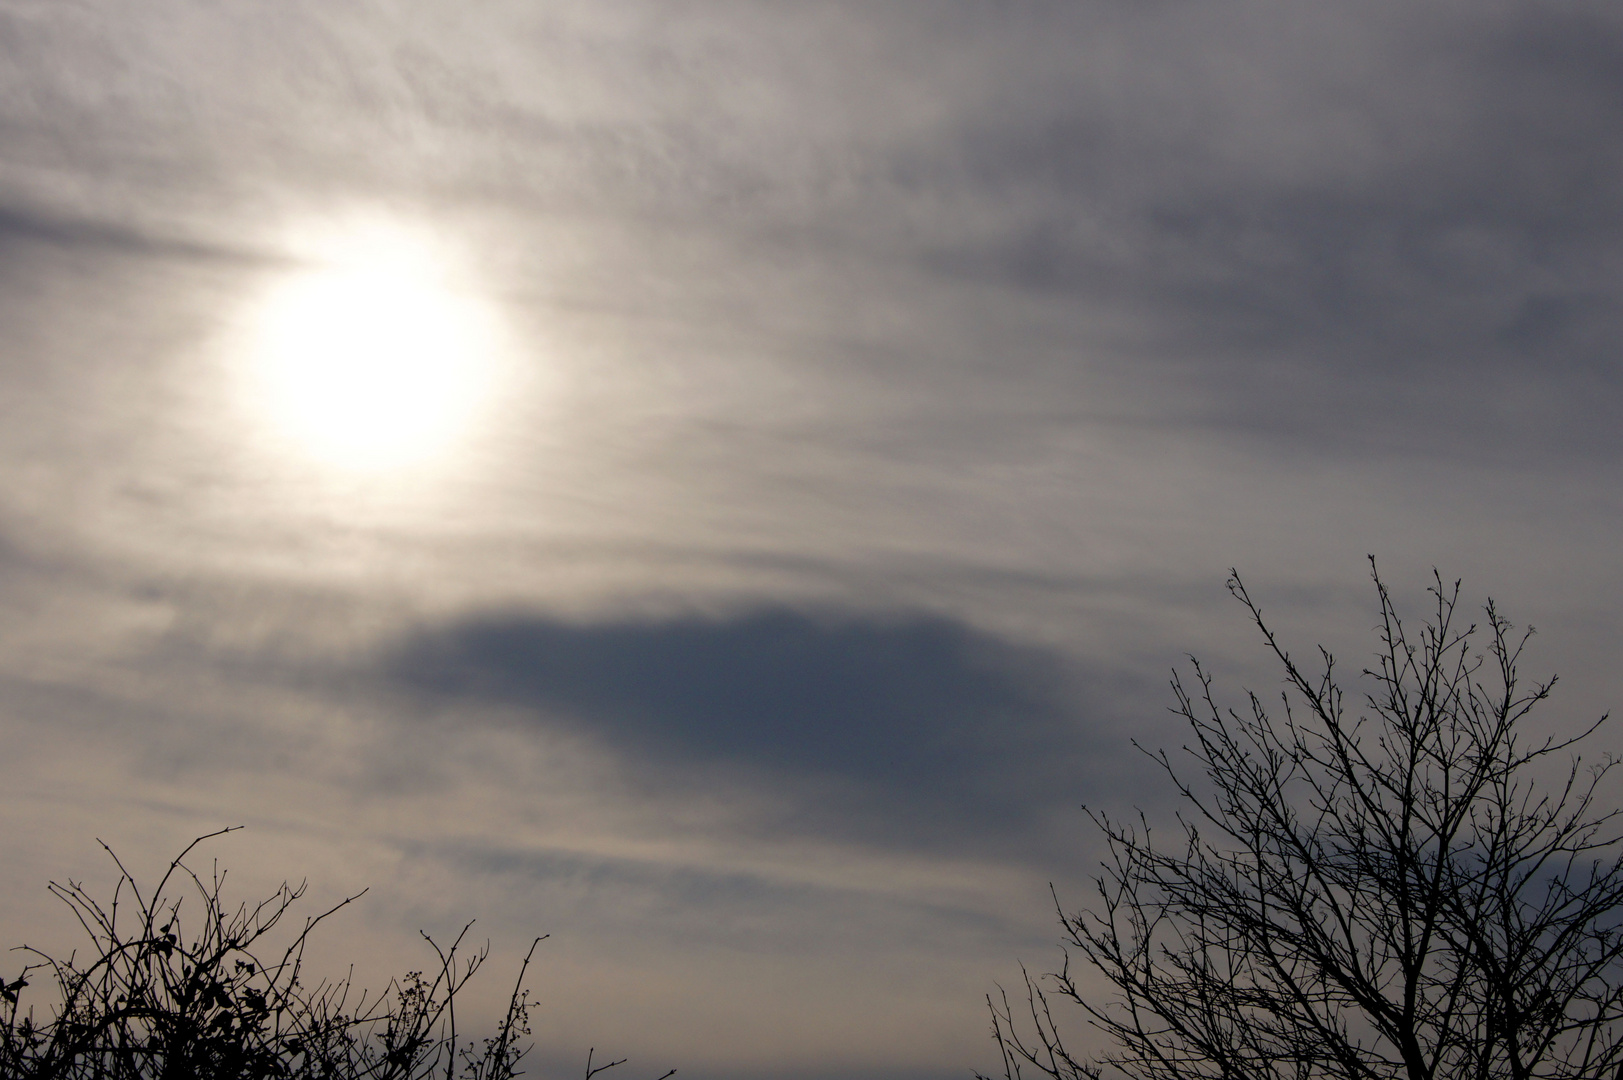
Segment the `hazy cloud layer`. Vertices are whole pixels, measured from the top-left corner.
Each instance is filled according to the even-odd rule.
[[[46,878],[99,872],[92,836],[150,863],[222,821],[246,821],[244,885],[282,872],[339,890],[375,885],[366,925],[345,941],[380,972],[426,926],[481,915],[499,943],[555,932],[550,1053],[566,1064],[591,1044],[718,1076],[936,1078],[989,1067],[978,1002],[1051,937],[1047,881],[1078,897],[1091,861],[1077,803],[1119,811],[1165,798],[1129,740],[1170,745],[1165,673],[1189,651],[1212,663],[1225,688],[1278,689],[1221,585],[1236,565],[1297,650],[1323,639],[1355,670],[1371,623],[1363,556],[1374,551],[1399,595],[1417,595],[1433,563],[1541,630],[1538,654],[1563,675],[1560,722],[1617,704],[1623,317],[1623,19],[1614,3],[1135,3],[399,2],[0,2],[0,801],[8,884],[0,937],[33,938]],[[242,376],[268,296],[319,273],[356,220],[429,240],[451,283],[498,327],[501,378],[481,423],[443,462],[358,472],[291,448]]]

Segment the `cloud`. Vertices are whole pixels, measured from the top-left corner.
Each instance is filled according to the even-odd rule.
[[[1549,18],[1508,7],[1455,11],[1257,4],[1203,12],[1196,6],[1078,6],[1072,19],[1052,16],[1052,47],[1028,40],[1026,62],[999,86],[956,90],[950,118],[889,143],[888,200],[875,184],[872,207],[896,206],[892,219],[921,222],[920,203],[938,208],[911,251],[921,272],[1075,313],[1068,351],[1046,360],[1019,331],[986,358],[989,379],[1015,365],[1052,400],[1090,400],[1100,370],[1120,370],[1124,396],[1194,430],[1332,458],[1350,452],[1558,463],[1612,456],[1619,385],[1611,359],[1623,322],[1615,258],[1623,216],[1614,176],[1623,160],[1613,133],[1623,122],[1623,30],[1611,9],[1579,4]],[[893,238],[877,215],[860,219]]]
[[[8,402],[0,493],[0,677],[8,686],[6,782],[64,848],[115,827],[154,859],[166,846],[137,830],[277,821],[333,875],[385,881],[399,835],[401,873],[444,870],[405,891],[459,910],[511,904],[503,925],[527,928],[553,900],[598,942],[583,979],[621,942],[675,991],[627,967],[577,992],[581,1014],[622,1015],[627,986],[645,987],[633,1027],[689,1028],[726,1014],[691,986],[677,937],[709,950],[749,918],[748,1032],[816,1026],[820,1058],[790,1061],[780,1033],[738,1075],[814,1074],[860,1031],[927,1066],[967,1060],[950,1040],[979,1036],[978,996],[1011,963],[997,912],[1049,931],[1045,881],[1087,873],[1089,833],[1075,803],[1155,812],[1167,791],[1128,743],[1176,747],[1163,678],[1185,648],[1208,660],[1225,690],[1278,688],[1220,586],[1237,563],[1293,640],[1365,653],[1367,550],[1412,586],[1432,562],[1500,593],[1542,626],[1579,626],[1554,651],[1600,710],[1612,694],[1623,249],[1623,21],[1614,0],[1560,6],[1131,2],[710,3],[234,4],[88,2],[0,10],[0,373]],[[277,268],[259,258],[357,210],[433,230],[472,259],[534,380],[476,472],[445,486],[329,482],[263,461],[218,393],[229,385],[229,329]],[[772,940],[868,921],[838,966],[809,978]],[[871,944],[890,937],[907,964],[957,950],[977,958],[951,979],[878,970]],[[961,1004],[905,1023],[884,1010],[925,983]],[[924,903],[940,880],[980,882],[986,893],[939,913]],[[846,1074],[880,1075],[883,1053],[867,1050]],[[676,1064],[721,1073],[699,1052]]]
[[[126,255],[138,257],[230,262],[248,265],[274,262],[273,257],[238,246],[179,237],[112,221],[69,216],[19,204],[0,205],[0,259],[4,258],[8,248],[18,243],[34,243],[67,250],[87,250],[102,254]]]
[[[453,844],[404,843],[401,848],[410,858],[428,858],[474,880],[495,877],[532,905],[544,889],[548,911],[556,912],[615,907],[621,920],[654,926],[685,946],[756,952],[773,948],[807,954],[826,948],[830,925],[846,926],[846,948],[892,949],[904,943],[918,947],[951,936],[995,944],[1019,935],[1018,921],[975,904],[984,899],[963,888],[926,891],[912,882],[887,890],[785,874],[783,868],[726,867],[632,859],[579,851],[502,845],[498,842],[461,839]],[[864,917],[880,925],[860,925]],[[866,940],[851,941],[860,932]]]
[[[392,680],[438,700],[505,704],[531,724],[581,733],[646,769],[710,768],[844,787],[877,818],[877,805],[926,807],[959,832],[969,818],[994,818],[996,831],[1016,830],[1065,788],[1056,781],[1085,757],[1086,713],[1075,674],[1054,655],[1004,641],[952,621],[924,617],[881,619],[811,614],[786,608],[765,608],[731,616],[574,624],[536,615],[489,615],[418,633],[395,648],[386,665]]]

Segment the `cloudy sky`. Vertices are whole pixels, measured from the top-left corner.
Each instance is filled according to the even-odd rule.
[[[1574,723],[1623,700],[1619,342],[1623,342],[1623,15],[1614,3],[931,2],[262,0],[0,0],[0,935],[6,943],[72,941],[47,879],[111,882],[96,837],[147,869],[215,826],[248,826],[210,846],[244,894],[308,876],[313,899],[372,890],[324,939],[325,956],[373,980],[423,963],[417,930],[446,935],[471,917],[505,963],[540,932],[538,1061],[572,1076],[591,1045],[633,1057],[626,1070],[727,1078],[935,1080],[993,1066],[982,995],[1056,959],[1049,882],[1080,902],[1095,847],[1079,804],[1121,812],[1165,798],[1129,741],[1176,745],[1166,675],[1193,652],[1231,689],[1278,687],[1223,583],[1231,566],[1299,648],[1323,640],[1357,669],[1373,642],[1367,554],[1415,613],[1432,566],[1541,630],[1530,666],[1563,676],[1549,723]]]

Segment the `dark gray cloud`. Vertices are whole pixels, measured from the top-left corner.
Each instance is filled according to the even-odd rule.
[[[916,835],[1017,834],[1059,801],[1072,801],[1096,754],[1101,702],[1088,700],[1076,671],[1053,654],[1009,643],[943,618],[844,618],[774,607],[732,616],[584,624],[526,615],[490,616],[420,633],[399,646],[388,662],[394,680],[437,699],[510,705],[538,726],[561,726],[601,742],[642,768],[679,771],[710,765],[846,787],[845,805],[813,814],[802,825],[813,829],[860,817],[858,831],[874,838],[899,831]]]
[[[114,255],[252,264],[272,264],[286,261],[264,252],[257,252],[244,247],[184,238],[109,220],[69,216],[47,210],[18,204],[0,206],[0,260],[7,258],[8,250],[19,244],[47,245],[54,248]]]

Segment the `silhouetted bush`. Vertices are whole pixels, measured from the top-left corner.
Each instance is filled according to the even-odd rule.
[[[196,839],[172,861],[154,889],[147,893],[109,847],[120,876],[109,900],[98,901],[80,883],[50,884],[91,938],[92,949],[60,959],[24,945],[19,951],[33,957],[17,978],[0,984],[0,1076],[10,1080],[250,1080],[409,1080],[441,1075],[449,1080],[504,1080],[519,1075],[528,1046],[530,1003],[522,982],[540,939],[536,938],[522,964],[504,1016],[491,1036],[473,1040],[458,1031],[456,998],[487,960],[489,946],[470,952],[463,947],[468,927],[446,947],[424,934],[434,959],[431,966],[404,974],[378,995],[356,990],[348,979],[307,981],[303,954],[314,928],[362,895],[356,895],[276,935],[305,890],[286,884],[259,904],[230,906],[223,898],[224,872],[200,876],[184,862],[200,843],[233,830],[224,829]],[[587,1078],[619,1063],[593,1064],[588,1055]]]

